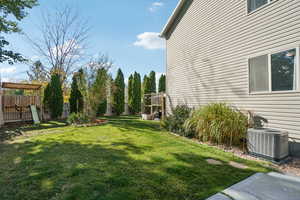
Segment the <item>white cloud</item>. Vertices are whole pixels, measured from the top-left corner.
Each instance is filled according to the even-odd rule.
[[[36,61],[40,60],[40,57],[35,55],[36,56],[33,56],[29,59],[32,61]]]
[[[164,6],[164,3],[162,2],[153,2],[149,8],[150,13],[151,12],[155,12],[160,8]]]
[[[4,82],[11,82],[11,79],[6,77],[4,79],[3,77],[1,81]]]
[[[145,32],[143,33],[138,35],[137,38],[138,40],[133,44],[136,46],[142,47],[146,49],[153,50],[159,49],[163,49],[165,48],[165,44],[164,39],[163,39],[159,37],[159,33],[153,32]]]
[[[75,40],[68,40],[62,45],[54,46],[52,49],[52,54],[55,55],[61,56],[67,52],[67,57],[70,56],[74,57],[78,57],[84,53],[84,52],[81,46],[77,44],[77,41]]]
[[[16,72],[16,67],[12,66],[13,67],[4,67],[0,68],[0,73],[3,74],[11,74]]]

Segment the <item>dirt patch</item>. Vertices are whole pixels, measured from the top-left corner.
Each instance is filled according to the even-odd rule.
[[[246,165],[239,163],[231,161],[229,163],[230,166],[240,169],[247,169],[248,167]]]
[[[207,162],[208,163],[212,165],[222,165],[224,164],[220,161],[212,159],[208,159],[206,160]]]

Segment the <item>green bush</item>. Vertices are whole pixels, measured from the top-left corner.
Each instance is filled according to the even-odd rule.
[[[67,123],[70,124],[85,124],[89,122],[89,120],[88,116],[82,113],[72,113],[68,116]]]
[[[185,122],[189,117],[192,109],[185,105],[177,105],[172,111],[172,115],[167,116],[161,123],[161,126],[167,130],[178,134],[184,136],[189,137],[191,136],[189,131],[185,131],[185,129],[183,126]]]
[[[186,131],[190,131],[194,132],[199,139],[204,142],[208,141],[219,144],[230,145],[228,146],[236,145],[240,145],[246,136],[246,133],[248,125],[248,121],[247,116],[235,109],[223,103],[213,103],[215,104],[210,104],[199,109],[194,111],[189,119],[187,119],[184,125]]]
[[[103,102],[102,100],[98,106],[97,112],[97,116],[102,116],[106,113],[107,105],[107,100],[103,100]]]

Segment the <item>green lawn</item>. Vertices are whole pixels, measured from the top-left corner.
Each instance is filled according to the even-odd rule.
[[[121,200],[134,199],[138,200],[155,199],[185,200],[190,199],[204,199],[236,183],[257,172],[264,172],[269,171],[256,162],[246,161],[235,157],[229,153],[225,153],[210,147],[196,144],[185,139],[174,136],[161,130],[158,122],[147,122],[128,117],[109,118],[109,124],[103,126],[79,128],[69,126],[52,128],[50,123],[40,127],[25,129],[23,135],[11,141],[0,144],[0,200]],[[248,165],[249,169],[236,169],[226,163],[233,160]],[[217,159],[225,163],[221,166],[208,165],[205,160],[209,158]]]

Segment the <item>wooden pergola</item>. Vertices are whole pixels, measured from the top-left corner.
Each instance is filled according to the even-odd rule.
[[[4,82],[2,84],[2,88],[9,89],[15,89],[30,90],[40,90],[42,86],[41,84],[36,84],[20,83]]]
[[[8,82],[3,82],[1,85],[1,93],[0,103],[1,107],[0,116],[0,124],[3,124],[7,122],[30,121],[32,120],[32,115],[30,109],[30,105],[35,105],[39,109],[41,115],[42,111],[42,102],[40,96],[40,90],[42,86],[41,84],[18,83]],[[18,95],[6,95],[3,91],[2,89],[9,90],[9,89],[16,90],[27,90],[34,91],[34,94],[30,96]]]

